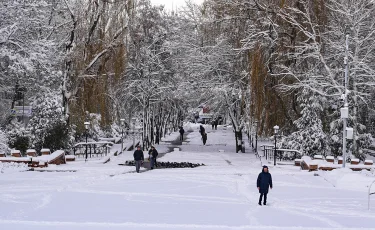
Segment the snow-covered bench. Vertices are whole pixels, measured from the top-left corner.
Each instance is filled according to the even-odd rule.
[[[50,155],[51,153],[50,149],[43,148],[45,149],[41,149],[41,155]]]
[[[73,155],[65,155],[66,162],[67,161],[75,161],[75,156]]]
[[[303,158],[302,156],[301,167],[304,170],[315,171],[319,170],[330,171],[337,168],[341,168],[341,165],[336,165],[326,161],[318,158],[313,160],[309,157],[308,156],[304,156]]]
[[[65,158],[65,151],[61,150],[57,150],[59,151],[56,151],[50,155],[45,155],[37,157],[25,156],[27,157],[12,157],[14,156],[6,157],[0,157],[0,162],[5,162],[9,163],[12,162],[28,164],[29,167],[47,167],[49,163],[50,164],[57,164],[57,165],[66,163]]]
[[[303,156],[301,159],[301,166],[302,170],[305,170],[314,171],[318,170],[318,163],[314,160],[313,160],[308,156]]]
[[[335,156],[327,156],[326,159],[327,162],[334,163],[335,158],[333,157]]]
[[[61,150],[58,150],[49,155],[44,155],[36,158],[37,160],[41,162],[45,162],[49,164],[54,164],[58,165],[67,163],[66,162],[65,157],[65,151]]]
[[[22,157],[20,150],[11,150],[11,156],[16,157]]]
[[[27,157],[28,156],[35,157],[37,156],[36,150],[34,149],[28,149],[26,152]]]

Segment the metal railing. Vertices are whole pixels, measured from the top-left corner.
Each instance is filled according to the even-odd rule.
[[[276,160],[283,161],[292,161],[294,160],[302,157],[302,153],[301,152],[297,150],[285,149],[276,149]],[[268,160],[274,160],[275,152],[275,146],[271,145],[262,145],[261,148],[263,153],[263,157],[267,158],[265,159]]]
[[[74,144],[73,151],[74,155],[80,157],[84,157],[86,156],[86,152],[87,150],[87,154],[90,158],[92,157],[107,156],[110,151],[111,146],[112,148],[113,143],[111,142],[82,142],[75,145]]]

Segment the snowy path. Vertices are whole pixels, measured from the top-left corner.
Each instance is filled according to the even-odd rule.
[[[180,145],[182,152],[170,152],[159,160],[200,163],[204,163],[208,166],[191,169],[158,169],[138,174],[129,172],[135,171],[133,167],[120,166],[117,164],[131,159],[132,152],[126,152],[105,164],[93,161],[85,163],[78,162],[63,166],[56,166],[57,169],[74,169],[78,172],[20,172],[0,174],[0,229],[21,229],[56,230],[65,229],[74,230],[91,229],[216,229],[331,229],[375,229],[375,211],[367,211],[366,186],[375,179],[370,173],[335,172],[325,173],[315,177],[313,173],[301,172],[297,167],[281,166],[270,168],[274,182],[274,188],[269,195],[269,206],[257,206],[258,195],[255,183],[261,164],[252,153],[233,153],[233,134],[230,129],[213,131],[207,126],[208,136],[207,146],[202,146],[197,127],[187,137],[188,145]],[[168,144],[156,148],[167,150]],[[179,135],[173,134],[171,141]],[[375,208],[375,197],[373,203]]]

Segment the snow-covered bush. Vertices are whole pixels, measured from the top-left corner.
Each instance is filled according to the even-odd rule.
[[[24,154],[29,147],[30,140],[31,138],[29,130],[24,127],[24,124],[19,122],[15,120],[12,120],[10,124],[6,127],[6,135],[8,140],[8,144],[10,148],[13,148],[19,150]]]
[[[347,153],[352,153],[354,157],[361,160],[365,160],[366,156],[365,148],[366,149],[371,145],[372,141],[372,137],[370,133],[365,133],[366,129],[364,125],[357,123],[357,128],[354,134],[356,142],[356,150],[354,150],[353,140],[347,140],[347,146],[346,144]],[[331,122],[330,126],[330,130],[329,147],[330,145],[332,155],[337,156],[341,156],[342,152],[343,136],[342,137],[343,124],[342,119],[336,119]],[[348,127],[353,127],[352,116],[348,120]]]
[[[41,97],[36,98],[32,104],[33,108],[33,115],[29,122],[28,127],[31,133],[31,143],[32,147],[38,150],[44,148],[48,148],[53,151],[61,149],[65,149],[69,148],[72,143],[72,135],[70,127],[68,127],[63,111],[62,107],[61,96],[51,93],[46,93]]]
[[[8,139],[5,132],[4,131],[0,129],[0,153],[3,152],[7,152],[8,148]]]
[[[294,122],[298,130],[290,135],[282,138],[281,141],[281,148],[297,150],[301,152],[305,155],[313,156],[314,155],[327,155],[328,150],[328,146],[327,137],[323,130],[323,126],[319,114],[323,109],[318,97],[308,93],[307,90],[304,90],[299,100],[303,108],[301,112],[301,117]]]
[[[109,126],[103,126],[101,120],[101,114],[91,113],[89,114],[88,115],[89,119],[88,120],[90,123],[90,127],[88,131],[88,138],[97,141],[101,138],[107,138],[112,137],[116,138],[117,137],[121,137],[121,128],[118,124],[114,123]],[[77,133],[77,137],[81,139],[81,140],[85,139],[85,131],[82,132],[84,133]]]

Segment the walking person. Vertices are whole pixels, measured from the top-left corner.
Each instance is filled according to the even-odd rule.
[[[180,135],[180,141],[183,141],[184,132],[185,132],[182,126],[181,126],[179,131]]]
[[[262,205],[262,199],[264,195],[264,200],[263,205],[266,205],[267,201],[267,195],[270,187],[272,190],[273,186],[272,181],[272,177],[268,170],[268,166],[264,165],[262,171],[259,175],[257,181],[257,187],[259,191],[260,194],[259,203],[257,204]]]
[[[212,128],[212,130],[214,130],[215,124],[215,120],[212,120],[211,122]]]
[[[203,145],[207,144],[206,143],[207,139],[207,133],[205,132],[204,131],[202,135]]]
[[[149,151],[150,163],[150,167],[151,171],[154,167],[157,167],[157,163],[156,161],[158,154],[158,153],[154,146],[151,146],[151,149]]]
[[[199,129],[201,129],[199,131],[202,137],[203,137],[203,135],[205,132],[205,127],[204,129],[203,125],[200,125]]]
[[[217,131],[218,122],[217,118],[214,122],[215,131],[216,129]]]
[[[143,163],[144,159],[144,154],[142,150],[141,151],[141,146],[137,145],[137,151],[136,149],[133,155],[135,163],[136,168],[136,172],[139,173],[140,168]]]

